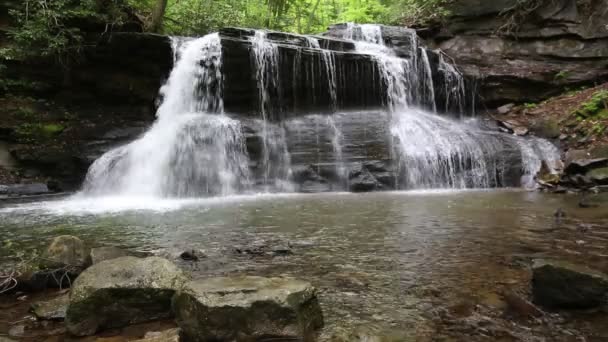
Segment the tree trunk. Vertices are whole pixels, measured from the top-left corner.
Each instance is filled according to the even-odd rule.
[[[321,0],[317,0],[311,12],[310,13],[309,19],[306,28],[306,32],[304,33],[310,33],[310,28],[311,28],[315,13],[319,5],[320,1]]]
[[[169,0],[157,0],[151,16],[151,20],[148,28],[149,32],[160,33],[162,29],[163,21],[168,1]]]

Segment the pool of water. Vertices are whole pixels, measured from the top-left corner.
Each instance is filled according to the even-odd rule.
[[[92,245],[113,245],[135,250],[148,251],[174,259],[183,250],[201,249],[208,257],[195,264],[179,262],[196,277],[231,274],[252,274],[270,276],[288,275],[306,279],[320,289],[320,297],[329,332],[340,327],[363,326],[406,331],[413,336],[457,336],[470,333],[453,330],[445,315],[467,317],[473,311],[491,316],[500,326],[509,324],[502,313],[506,307],[499,294],[507,290],[527,294],[530,273],[522,262],[537,257],[552,257],[586,263],[599,270],[608,271],[608,211],[600,209],[579,209],[577,197],[511,190],[497,191],[461,191],[399,192],[359,194],[268,195],[231,197],[218,199],[156,200],[137,198],[86,198],[74,197],[60,201],[16,205],[0,208],[0,234],[3,244],[0,259],[8,262],[19,253],[28,254],[47,245],[50,238],[63,234],[76,235]],[[553,324],[523,323],[510,328],[515,339],[540,337],[558,333]],[[557,320],[576,335],[608,337],[601,329],[608,322],[578,324],[573,320]],[[265,245],[269,250],[291,248],[292,255],[257,255],[235,252]],[[568,216],[556,223],[554,212],[561,207]]]

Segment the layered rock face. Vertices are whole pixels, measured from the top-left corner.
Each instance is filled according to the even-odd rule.
[[[448,6],[452,14],[443,26],[430,30],[419,31],[430,44],[442,49],[453,58],[465,75],[479,80],[479,95],[482,102],[491,106],[511,102],[536,102],[560,93],[565,89],[571,89],[583,85],[591,85],[608,79],[608,29],[606,22],[608,3],[602,0],[581,1],[573,0],[547,0],[531,1],[503,0],[497,1],[459,0]]]

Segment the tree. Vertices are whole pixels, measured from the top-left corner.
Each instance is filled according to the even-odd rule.
[[[148,27],[148,31],[152,32],[157,33],[161,32],[163,27],[163,21],[165,14],[168,2],[168,0],[157,0],[153,10],[151,16],[150,22]]]

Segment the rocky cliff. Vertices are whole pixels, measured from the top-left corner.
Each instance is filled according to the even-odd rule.
[[[418,32],[431,44],[444,51],[453,58],[465,74],[480,81],[478,87],[480,99],[486,106],[494,106],[510,102],[534,102],[583,85],[591,85],[608,80],[608,2],[604,0],[537,0],[529,1],[507,0],[486,1],[482,0],[456,0],[448,7],[452,14],[442,25],[422,29]]]

